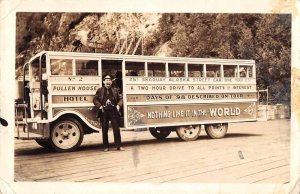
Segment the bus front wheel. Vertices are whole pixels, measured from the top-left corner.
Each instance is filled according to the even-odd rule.
[[[181,140],[188,141],[192,141],[196,140],[199,136],[201,131],[201,129],[200,125],[190,125],[188,126],[181,126],[177,127],[176,132],[178,136]]]
[[[51,146],[55,151],[60,152],[64,152],[75,151],[81,144],[83,140],[83,136],[84,136],[82,125],[76,120],[71,118],[67,118],[59,121],[55,123],[51,131],[51,136],[50,140]]]
[[[215,124],[205,125],[205,130],[208,136],[213,139],[223,138],[226,134],[228,129],[228,123],[218,123],[220,124]]]
[[[163,140],[168,136],[170,135],[171,131],[172,130],[166,127],[161,127],[159,128],[150,128],[149,130],[152,136],[159,140]]]

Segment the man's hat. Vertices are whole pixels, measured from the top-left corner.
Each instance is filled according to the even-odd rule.
[[[103,79],[103,81],[107,79],[113,80],[111,79],[113,78],[109,75],[106,75]]]

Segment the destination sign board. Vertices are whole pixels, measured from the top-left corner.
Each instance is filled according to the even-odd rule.
[[[223,93],[256,92],[256,80],[253,78],[223,78],[201,77],[125,77],[126,83],[125,90],[126,88],[126,94],[153,94],[182,93]]]
[[[250,84],[255,84],[257,79],[253,78],[245,78],[225,77],[138,77],[134,76],[136,77],[125,77],[126,83],[131,84],[137,83],[141,84],[145,83],[149,84],[164,83],[172,83],[191,84],[205,83],[209,84],[224,83],[234,83],[241,84],[245,83]]]
[[[186,123],[213,122],[236,120],[256,119],[256,103],[250,102],[252,103],[229,103],[207,104],[195,104],[175,105],[161,106],[163,105],[139,106],[127,106],[127,113],[128,115],[127,120],[128,127],[154,125],[168,124],[170,125],[178,123],[182,125]]]
[[[51,83],[69,82],[83,82],[81,83],[88,82],[100,83],[102,82],[102,78],[99,76],[92,76],[88,75],[90,76],[49,76],[49,79]]]
[[[100,85],[97,84],[53,84],[55,85],[51,85],[51,93],[54,94],[75,94],[73,93],[82,94],[95,94]]]
[[[52,96],[52,102],[53,104],[62,103],[89,103],[93,102],[94,95],[54,95],[56,96]]]
[[[255,92],[256,90],[256,86],[255,84],[249,85],[239,85],[235,84],[231,85],[226,85],[222,84],[214,85],[201,84],[193,85],[189,84],[185,85],[181,84],[165,84],[155,85],[151,84],[145,85],[138,84],[136,85],[126,85],[126,92],[129,94],[150,93],[175,93],[173,92],[181,93],[202,92],[202,93],[207,92],[215,93],[230,92]]]
[[[256,99],[257,94],[255,93],[196,93],[178,94],[175,93],[171,94],[128,94],[127,97],[127,102],[150,102],[165,101],[184,101],[188,100],[190,102],[201,102],[209,100],[228,100],[233,99],[231,100],[242,99]]]

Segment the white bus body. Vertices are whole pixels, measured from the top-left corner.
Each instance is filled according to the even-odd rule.
[[[91,53],[55,52],[45,51],[33,57],[23,68],[24,73],[20,88],[24,95],[16,101],[16,138],[25,139],[35,139],[41,146],[53,148],[57,151],[72,151],[78,148],[82,141],[83,135],[99,131],[100,126],[93,103],[93,98],[98,88],[102,86],[102,77],[108,74],[113,75],[118,71],[122,71],[123,83],[122,95],[124,104],[122,116],[124,116],[121,125],[128,129],[143,128],[149,128],[152,135],[159,139],[167,138],[171,131],[176,131],[179,137],[184,140],[194,140],[199,136],[201,125],[205,125],[206,132],[212,138],[221,138],[227,133],[228,123],[235,122],[256,121],[256,106],[257,100],[256,85],[255,62],[251,60],[217,59],[199,58],[169,57],[143,56]],[[19,129],[23,126],[23,131]]]

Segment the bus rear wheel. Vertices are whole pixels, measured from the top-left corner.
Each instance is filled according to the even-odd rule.
[[[188,141],[192,141],[196,140],[199,136],[201,131],[201,129],[200,125],[190,125],[188,126],[181,126],[177,127],[176,131],[177,135],[181,140]]]
[[[215,124],[205,125],[205,130],[208,136],[213,139],[217,139],[222,138],[226,135],[228,128],[228,123],[218,123],[220,124]]]
[[[153,136],[157,139],[159,140],[163,140],[168,136],[170,135],[171,131],[172,130],[166,127],[161,127],[159,128],[150,128],[149,130],[152,136]]]
[[[66,118],[68,119],[61,120],[54,124],[53,128],[51,129],[50,140],[51,147],[56,151],[59,152],[66,152],[75,151],[81,144],[83,140],[83,136],[84,136],[82,125],[76,120],[71,118]]]

